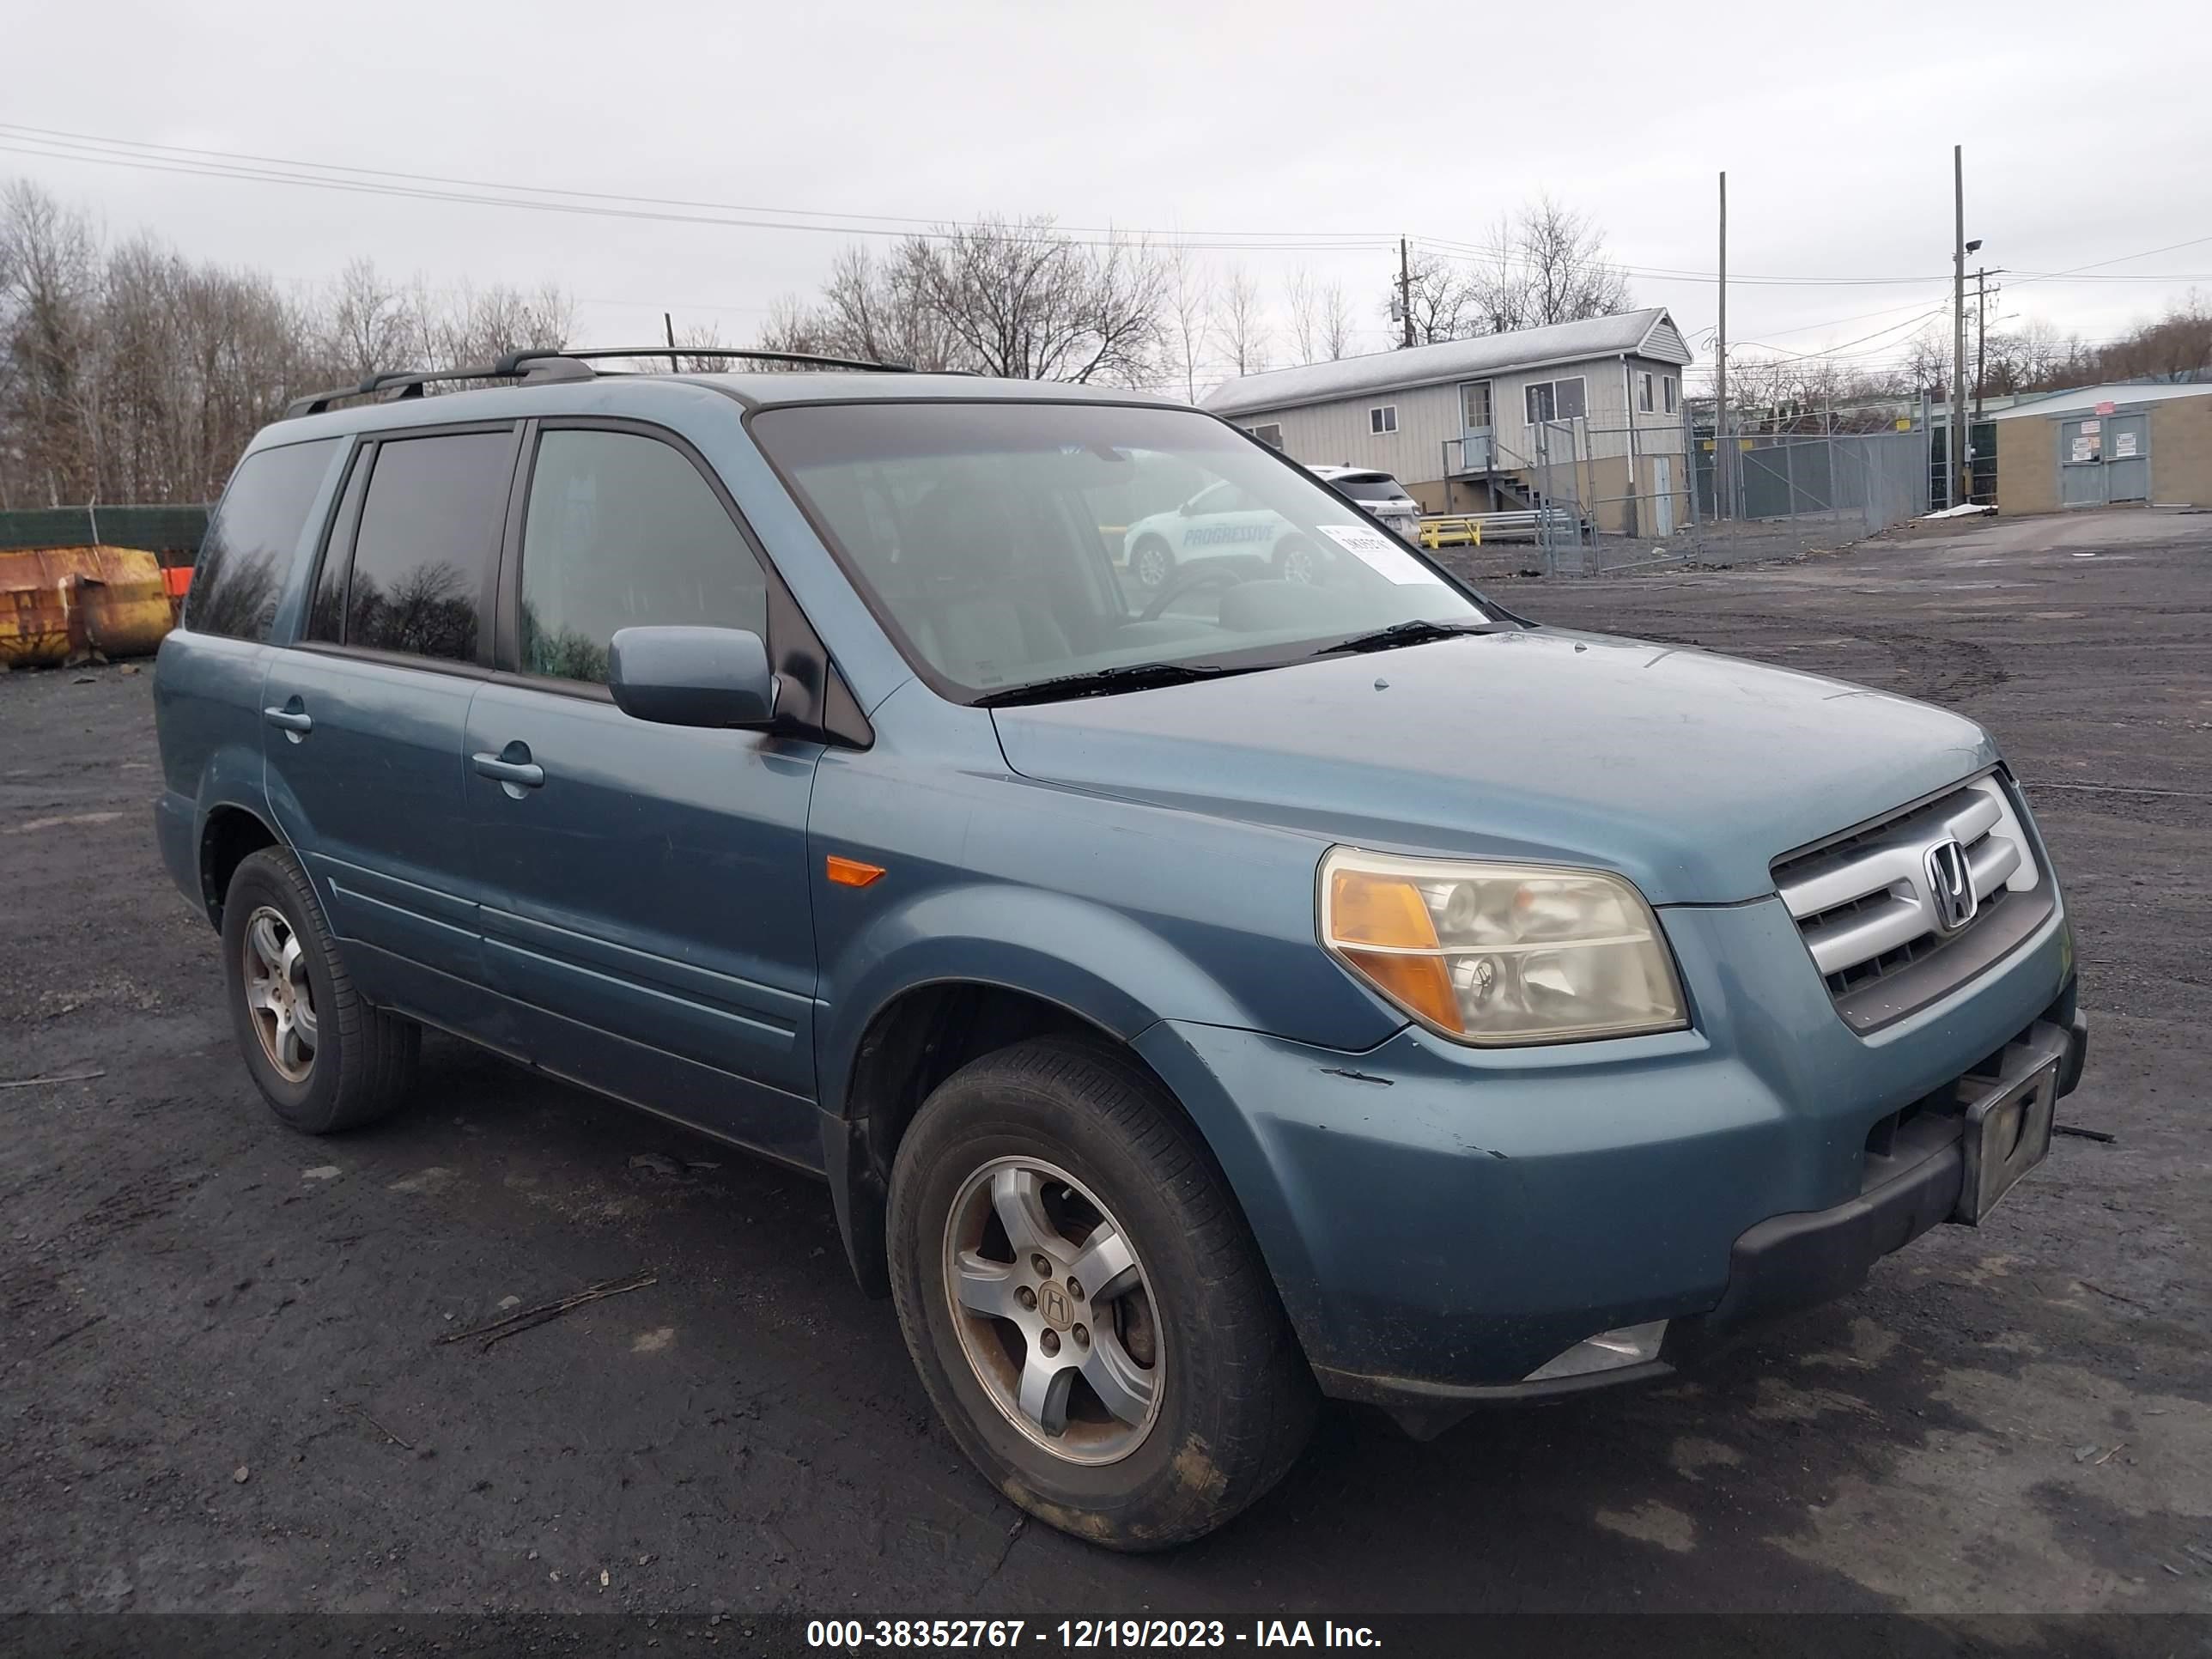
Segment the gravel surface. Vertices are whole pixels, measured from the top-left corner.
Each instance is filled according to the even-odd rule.
[[[1337,1410],[1285,1487],[1220,1536],[1165,1558],[1114,1558],[1024,1521],[970,1473],[932,1419],[887,1308],[854,1289],[821,1187],[441,1038],[427,1042],[419,1105],[387,1126],[325,1141],[293,1136],[267,1115],[229,1044],[213,936],[161,874],[148,819],[156,776],[149,674],[112,666],[0,678],[1,1080],[96,1073],[79,1081],[0,1090],[0,1610],[526,1614],[556,1611],[1264,1614],[1380,1610],[2195,1610],[2212,1608],[2212,1317],[2208,1317],[2207,953],[2212,933],[2212,517],[2138,514],[1982,524],[1781,567],[1498,587],[1537,618],[1723,649],[1936,699],[1991,726],[2021,773],[2069,885],[2094,1033],[2087,1081],[2061,1116],[2115,1139],[2066,1139],[1984,1229],[1944,1228],[1880,1267],[1868,1287],[1662,1390],[1484,1416],[1424,1447],[1373,1416]],[[644,1268],[657,1278],[493,1346],[435,1339]]]

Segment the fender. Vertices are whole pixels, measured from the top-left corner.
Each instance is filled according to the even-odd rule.
[[[212,751],[204,763],[193,796],[167,789],[155,802],[156,835],[166,867],[176,888],[211,922],[223,896],[210,890],[203,858],[210,820],[225,810],[240,811],[266,827],[273,839],[283,841],[262,787],[262,759],[258,751],[232,742]]]
[[[823,988],[836,987],[817,1006],[817,1062],[823,1110],[842,1117],[848,1110],[847,1097],[860,1041],[877,1014],[902,993],[936,982],[963,981],[996,986],[1051,1001],[1126,1042],[1163,1018],[1248,1028],[1255,1023],[1252,1013],[1231,992],[1165,939],[1124,914],[1088,900],[1040,889],[973,881],[930,890],[873,919],[824,969]]]

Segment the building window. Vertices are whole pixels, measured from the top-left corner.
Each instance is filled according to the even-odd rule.
[[[1280,423],[1267,423],[1249,428],[1252,434],[1261,442],[1280,451],[1284,447]]]
[[[1562,421],[1587,416],[1585,380],[1582,376],[1553,381],[1530,383],[1524,390],[1527,423],[1532,426],[1550,421]]]
[[[1671,415],[1678,412],[1678,384],[1675,376],[1664,377],[1664,411]]]
[[[1382,434],[1395,433],[1398,429],[1397,410],[1395,404],[1370,408],[1370,434]]]
[[[1655,377],[1650,372],[1642,372],[1638,374],[1638,405],[1640,413],[1655,413]]]

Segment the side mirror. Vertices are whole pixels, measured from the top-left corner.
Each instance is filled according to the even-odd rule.
[[[656,723],[707,728],[763,728],[773,722],[780,687],[761,635],[747,629],[673,625],[623,628],[615,632],[610,643],[607,682],[617,706],[631,717]]]

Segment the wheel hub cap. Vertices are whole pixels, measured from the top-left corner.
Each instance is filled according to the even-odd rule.
[[[1145,1271],[1123,1228],[1088,1189],[1058,1166],[1029,1158],[1008,1158],[985,1165],[965,1182],[949,1212],[944,1251],[945,1282],[963,1353],[977,1379],[1003,1415],[1032,1441],[1060,1457],[1090,1466],[1116,1462],[1136,1450],[1158,1420],[1165,1358]]]
[[[317,1019],[301,942],[283,913],[270,905],[255,908],[246,926],[242,952],[244,991],[250,1018],[269,1063],[289,1082],[305,1081],[312,1069],[318,1040]]]

